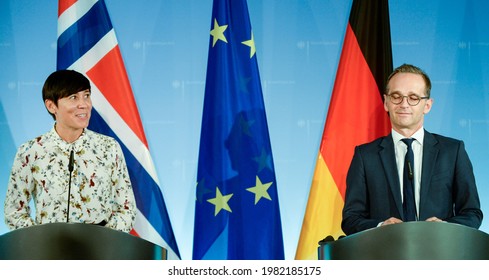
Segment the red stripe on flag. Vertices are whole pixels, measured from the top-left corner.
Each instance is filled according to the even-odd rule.
[[[118,45],[109,52],[91,69],[86,73],[112,106],[131,129],[139,138],[146,147],[148,147],[140,117],[125,68]]]
[[[384,109],[382,99],[375,78],[372,74],[359,46],[355,35],[350,26],[348,25],[334,87],[329,108],[320,151],[344,200],[346,185],[346,175],[353,156],[355,146],[368,142],[388,133],[390,129],[390,124],[387,113]]]
[[[65,11],[75,3],[78,1],[76,0],[61,0],[59,1],[58,12],[58,17]]]
[[[133,229],[130,231],[130,234],[135,236],[140,237],[140,235],[135,231],[137,230]]]

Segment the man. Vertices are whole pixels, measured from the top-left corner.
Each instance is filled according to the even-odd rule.
[[[456,223],[479,229],[483,217],[471,163],[462,141],[430,133],[423,128],[424,115],[432,109],[433,101],[430,96],[431,84],[429,77],[418,67],[404,64],[394,70],[388,78],[384,98],[384,108],[388,112],[392,127],[392,133],[367,144],[357,146],[348,172],[345,202],[343,212],[342,229],[348,235],[371,228],[410,221],[428,221]]]
[[[56,122],[50,131],[25,143],[19,147],[12,167],[4,207],[5,221],[11,230],[38,224],[62,222],[97,224],[128,233],[133,228],[135,217],[135,200],[125,160],[120,146],[116,140],[110,137],[96,133],[87,129],[90,120],[92,105],[89,79],[74,70],[61,70],[53,73],[47,78],[42,90],[45,107]],[[36,208],[34,220],[31,216],[30,203],[32,199]]]

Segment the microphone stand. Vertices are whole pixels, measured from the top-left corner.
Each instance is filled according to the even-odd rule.
[[[74,167],[74,153],[73,148],[70,153],[69,166],[68,164],[69,176],[69,182],[68,187],[69,185],[68,193],[67,218],[66,222],[69,223],[69,218],[70,202],[71,188],[72,174]]]

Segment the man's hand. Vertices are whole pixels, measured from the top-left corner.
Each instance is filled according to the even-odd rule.
[[[431,217],[427,219],[426,220],[426,221],[431,222],[442,222],[444,221],[436,217]]]
[[[395,224],[402,223],[403,221],[397,218],[393,217],[390,218],[384,221],[381,225],[382,226],[393,224]]]

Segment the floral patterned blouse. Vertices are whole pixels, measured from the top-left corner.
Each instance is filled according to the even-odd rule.
[[[19,147],[11,171],[5,203],[5,222],[11,230],[32,225],[67,221],[67,203],[69,179],[70,175],[68,167],[70,159],[70,151],[74,150],[74,168],[72,174],[69,214],[69,222],[78,223],[97,224],[106,222],[105,226],[121,231],[128,232],[132,229],[135,218],[135,200],[125,160],[120,145],[115,139],[86,129],[75,142],[69,143],[61,139],[54,127],[50,131],[43,135],[25,143]],[[34,220],[31,216],[30,203],[32,198],[36,212]]]

